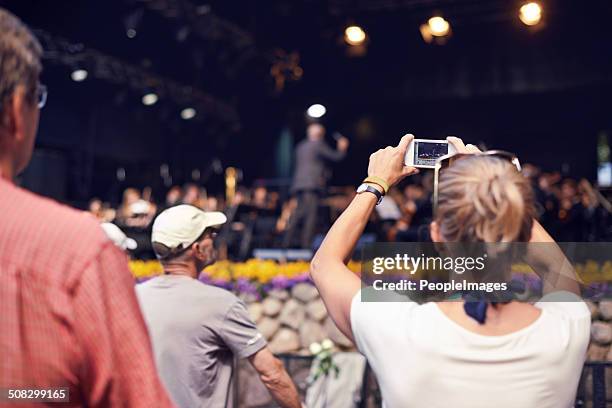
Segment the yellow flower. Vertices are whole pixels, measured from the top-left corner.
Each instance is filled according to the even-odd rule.
[[[135,278],[142,278],[151,277],[159,275],[163,273],[163,269],[158,261],[154,260],[145,261],[139,260],[133,260],[129,262],[129,267],[132,273]]]

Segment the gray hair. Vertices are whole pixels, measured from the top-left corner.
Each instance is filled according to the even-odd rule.
[[[35,100],[35,92],[39,76],[42,70],[41,58],[42,54],[42,47],[31,31],[15,15],[0,7],[0,118],[4,118],[4,104],[13,94],[18,85],[22,85],[26,88],[28,97],[33,104]]]

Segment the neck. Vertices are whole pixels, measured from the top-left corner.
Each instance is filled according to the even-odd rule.
[[[198,278],[199,273],[193,262],[177,261],[171,263],[163,264],[164,273],[170,275],[187,276],[196,279]]]
[[[0,178],[4,179],[12,183],[14,178],[14,172],[12,164],[8,159],[4,158],[0,158]]]

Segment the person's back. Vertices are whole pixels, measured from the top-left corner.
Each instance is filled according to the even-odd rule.
[[[165,210],[157,216],[152,228],[151,243],[165,273],[139,285],[136,291],[151,337],[158,370],[174,402],[180,407],[224,408],[233,406],[233,392],[232,387],[234,359],[247,359],[280,407],[298,408],[300,403],[296,388],[279,360],[272,355],[263,336],[250,317],[245,304],[228,291],[204,284],[197,279],[202,270],[216,261],[214,242],[218,230],[228,219],[221,212],[205,212],[194,206],[182,204]]]
[[[305,139],[298,144],[296,148],[296,160],[294,176],[292,184],[292,191],[311,190],[317,190],[322,189],[325,184],[325,161],[323,156],[321,156],[320,151],[325,142],[318,140],[313,140]]]
[[[307,129],[307,138],[299,143],[295,149],[296,163],[291,188],[292,193],[321,191],[325,188],[327,173],[326,175],[327,162],[338,162],[344,158],[349,144],[348,139],[338,134],[337,138],[337,145],[335,150],[326,144],[324,139],[325,129],[320,123],[311,123]]]
[[[362,289],[362,282],[344,266],[380,195],[362,188],[328,233],[311,264],[311,275],[334,322],[347,337],[354,339],[358,349],[365,355],[378,379],[385,407],[530,408],[572,407],[590,336],[590,312],[580,297],[577,276],[554,241],[534,219],[533,190],[519,171],[520,166],[517,157],[507,152],[492,151],[482,154],[474,147],[466,147],[460,139],[448,137],[459,154],[439,160],[436,169],[438,179],[434,193],[434,216],[430,226],[430,235],[438,250],[456,260],[467,261],[451,249],[453,243],[503,244],[485,248],[488,264],[497,258],[499,262],[465,274],[455,267],[459,289],[445,292],[447,301],[418,304],[389,290],[384,292],[384,301],[377,303],[368,291],[378,291],[376,285]],[[512,281],[511,263],[500,262],[515,249],[512,242],[529,245],[521,260],[531,266],[543,281],[543,298],[534,305],[522,301],[511,288],[498,290],[466,290],[465,284],[500,284]],[[405,153],[414,136],[406,134],[397,146],[382,149],[370,156],[368,175],[380,177],[391,186],[417,169],[404,166]],[[419,255],[409,247],[396,249],[411,257]],[[424,282],[415,278],[416,288]],[[386,190],[370,185],[382,194]],[[503,247],[510,251],[494,251]]]
[[[403,407],[507,408],[526,407],[551,408],[572,407],[590,336],[590,311],[577,297],[575,302],[554,302],[548,297],[535,306],[542,311],[533,322],[520,329],[501,335],[485,335],[472,331],[450,318],[438,304],[430,303],[421,305],[411,302],[361,302],[359,292],[354,298],[351,310],[351,323],[357,346],[365,354],[377,375],[387,407]]]
[[[232,394],[231,390],[234,354],[239,358],[243,358],[262,348],[265,344],[263,337],[244,338],[244,343],[252,342],[248,346],[234,350],[229,348],[251,332],[242,332],[240,321],[234,318],[234,314],[245,309],[242,302],[228,291],[208,285],[190,277],[175,275],[162,275],[137,286],[137,292],[142,311],[148,326],[152,341],[155,357],[162,381],[177,405],[183,407],[221,407],[232,406]]]
[[[106,238],[99,224],[90,216],[35,195],[15,186],[12,181],[27,165],[31,157],[41,109],[46,101],[46,88],[40,81],[42,47],[23,23],[10,13],[0,7],[0,94],[3,98],[0,105],[0,356],[0,389],[10,398],[12,390],[22,390],[17,396],[30,398],[42,389],[51,393],[50,398],[63,401],[65,406],[105,407],[109,406],[164,407],[171,404],[156,374],[147,332],[135,297],[133,279],[128,268],[126,256]],[[40,406],[53,402],[39,400]],[[31,407],[37,404],[29,399]]]
[[[127,269],[126,257],[107,239],[99,225],[91,216],[37,196],[0,179],[0,304],[0,368],[0,386],[15,388],[70,387],[70,406],[107,406],[118,404],[129,406],[165,406],[169,402],[156,376],[145,327],[133,291],[133,280]]]

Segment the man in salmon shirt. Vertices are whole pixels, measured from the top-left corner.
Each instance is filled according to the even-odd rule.
[[[0,8],[0,392],[0,406],[21,402],[26,406],[47,406],[49,402],[64,401],[62,406],[81,407],[168,407],[172,404],[156,373],[149,337],[135,297],[133,279],[128,268],[126,255],[107,238],[96,221],[80,212],[33,194],[14,185],[13,178],[26,167],[31,157],[38,124],[40,109],[45,105],[47,90],[39,81],[42,50],[40,44],[24,24],[9,12]]]

